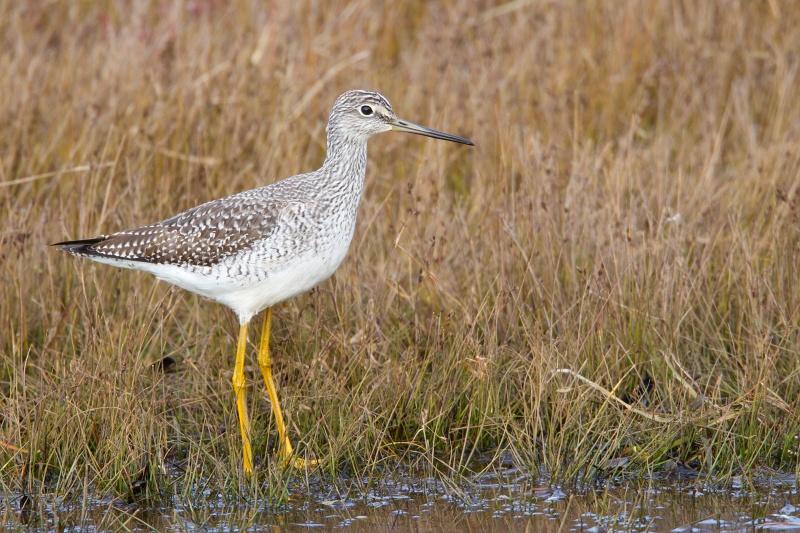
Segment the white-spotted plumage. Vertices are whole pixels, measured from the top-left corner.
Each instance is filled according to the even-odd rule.
[[[385,97],[372,91],[349,91],[337,98],[330,115],[327,130],[327,156],[321,168],[313,172],[297,175],[269,185],[202,204],[158,223],[90,239],[57,243],[64,250],[102,263],[149,272],[159,278],[230,307],[244,325],[259,311],[310,289],[333,274],[345,257],[355,229],[357,212],[364,186],[367,140],[371,135],[393,129],[469,144],[467,139],[431,130],[397,118]]]

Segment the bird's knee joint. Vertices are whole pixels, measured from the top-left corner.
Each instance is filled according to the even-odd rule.
[[[243,376],[240,376],[234,375],[232,382],[233,387],[236,392],[240,392],[244,390],[245,388],[245,380]]]

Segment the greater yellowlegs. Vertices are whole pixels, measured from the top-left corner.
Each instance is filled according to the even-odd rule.
[[[296,175],[269,185],[205,203],[157,223],[89,239],[61,242],[54,245],[70,253],[115,266],[148,272],[163,280],[228,306],[237,314],[240,325],[233,378],[243,450],[243,466],[246,473],[252,473],[252,456],[245,390],[244,364],[248,324],[258,312],[267,309],[263,325],[258,361],[275,418],[279,437],[278,454],[281,461],[299,466],[306,464],[300,458],[292,458],[293,450],[287,433],[271,371],[269,344],[272,306],[307,290],[331,276],[346,256],[355,228],[357,212],[363,189],[367,156],[367,139],[374,134],[395,130],[471,145],[471,140],[424,127],[398,118],[387,99],[376,91],[351,90],[338,97],[331,111],[327,126],[327,156],[321,168],[313,172]]]

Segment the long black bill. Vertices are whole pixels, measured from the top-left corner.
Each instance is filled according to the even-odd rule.
[[[400,119],[396,119],[391,122],[392,130],[410,133],[453,142],[474,146],[474,143],[470,140],[466,138],[446,133],[404,120]]]

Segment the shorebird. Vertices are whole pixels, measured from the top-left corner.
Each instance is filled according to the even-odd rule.
[[[159,222],[88,239],[61,242],[54,245],[71,254],[114,266],[148,272],[160,279],[225,305],[235,312],[240,323],[232,383],[235,395],[242,444],[243,468],[248,476],[253,472],[244,370],[248,326],[254,316],[266,309],[257,359],[271,405],[278,433],[278,456],[282,463],[301,468],[309,463],[293,454],[272,374],[269,345],[272,306],[308,290],[331,276],[345,258],[355,230],[357,213],[363,191],[367,158],[367,140],[373,135],[391,130],[411,133],[473,146],[469,139],[435,130],[398,118],[388,100],[378,92],[352,89],[336,98],[327,123],[327,153],[323,165],[316,171],[296,175],[268,185],[202,204]]]

